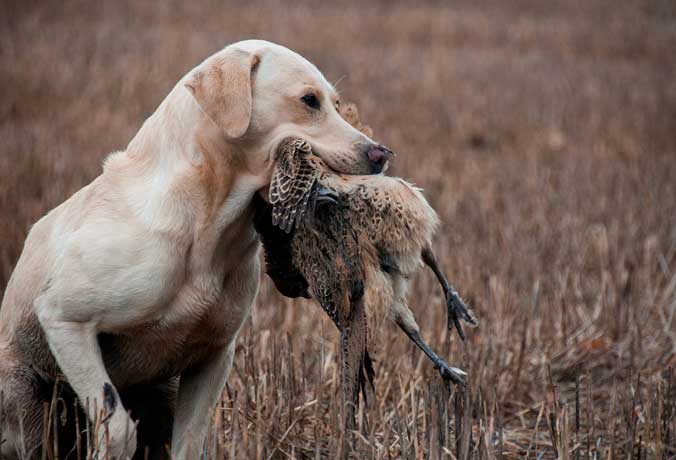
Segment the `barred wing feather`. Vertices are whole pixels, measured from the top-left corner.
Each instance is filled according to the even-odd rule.
[[[304,216],[312,189],[319,174],[318,170],[307,158],[311,151],[309,144],[301,139],[291,139],[283,142],[279,149],[279,158],[278,163],[273,172],[270,188],[270,202],[273,206],[272,223],[288,233],[299,220]]]

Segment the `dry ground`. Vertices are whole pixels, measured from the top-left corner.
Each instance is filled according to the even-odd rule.
[[[227,43],[249,37],[267,38],[295,49],[314,61],[348,98],[356,101],[379,139],[398,152],[391,172],[420,184],[444,221],[434,245],[450,277],[482,320],[464,345],[446,332],[441,296],[430,273],[421,273],[412,285],[411,304],[430,343],[453,363],[463,366],[471,373],[471,389],[465,399],[443,394],[435,371],[401,333],[388,325],[376,352],[378,401],[368,411],[368,433],[357,440],[358,458],[545,458],[675,458],[676,270],[676,5],[671,1],[487,1],[403,3],[354,1],[349,3],[203,2],[3,2],[0,12],[0,294],[11,272],[30,224],[97,175],[106,153],[123,147],[184,72]],[[235,368],[215,419],[210,448],[212,458],[334,458],[338,449],[336,335],[320,309],[311,304],[282,299],[264,279],[256,308],[239,341]]]

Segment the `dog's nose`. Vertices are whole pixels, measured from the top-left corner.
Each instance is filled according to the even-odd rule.
[[[374,173],[380,173],[384,168],[384,167],[392,153],[389,149],[382,145],[373,145],[368,148],[366,153],[369,161],[372,165],[372,169]]]

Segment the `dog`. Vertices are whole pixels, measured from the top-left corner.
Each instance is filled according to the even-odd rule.
[[[43,401],[51,399],[51,387],[61,374],[93,423],[97,417],[93,407],[104,408],[109,441],[103,455],[120,458],[143,455],[142,445],[148,445],[162,458],[162,443],[171,443],[171,457],[177,459],[199,459],[211,419],[231,368],[236,339],[257,295],[260,274],[259,243],[253,227],[253,197],[268,188],[278,143],[286,137],[303,137],[332,170],[345,174],[380,174],[387,162],[390,151],[351,126],[339,115],[340,101],[336,90],[310,61],[282,46],[258,39],[231,44],[208,58],[180,80],[123,151],[111,154],[104,163],[102,174],[33,225],[5,292],[0,311],[0,390],[4,395],[3,458],[38,457],[42,433]],[[148,413],[158,420],[174,420],[158,433],[148,434],[142,418],[134,425],[139,413]]]

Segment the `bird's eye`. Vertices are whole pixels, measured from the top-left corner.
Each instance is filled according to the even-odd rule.
[[[301,97],[301,100],[309,107],[313,109],[317,110],[320,108],[320,104],[319,100],[316,96],[316,95],[310,93],[305,95]]]

